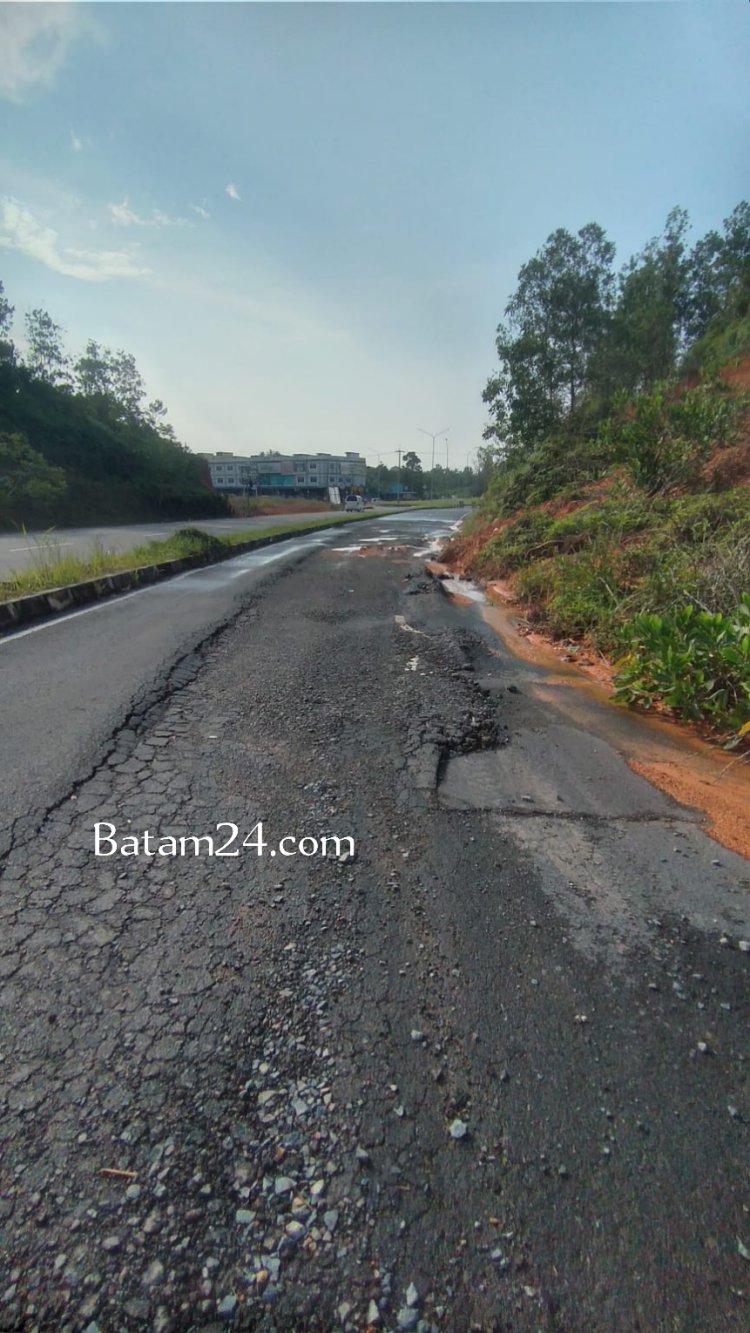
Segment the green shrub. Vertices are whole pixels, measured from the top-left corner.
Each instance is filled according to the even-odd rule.
[[[520,508],[543,503],[557,495],[572,499],[582,498],[586,485],[604,475],[613,460],[611,448],[597,433],[583,438],[563,433],[538,442],[532,449],[514,451],[498,465],[481,502],[481,511],[486,515],[507,517]]]
[[[683,362],[683,373],[699,370],[706,374],[715,374],[731,363],[750,353],[750,315],[748,311],[747,288],[743,294],[738,292],[738,297],[728,310],[717,315],[711,322],[706,332],[690,349]]]
[[[624,596],[614,562],[608,551],[599,553],[584,553],[571,557],[558,557],[556,563],[556,582],[554,591],[546,606],[546,620],[553,635],[577,637],[588,635],[601,647],[613,642],[617,610]]]
[[[199,555],[208,558],[215,558],[226,550],[226,543],[220,538],[201,529],[193,527],[187,527],[176,530],[168,540],[170,544],[180,556]]]
[[[635,483],[651,494],[667,491],[676,486],[693,486],[700,479],[703,466],[713,445],[726,446],[735,438],[740,415],[745,407],[744,399],[718,384],[705,384],[680,392],[672,381],[663,381],[631,402],[621,398],[615,415],[602,425],[601,439],[618,460],[625,462]]]
[[[532,511],[527,511],[492,538],[480,549],[477,558],[477,567],[480,572],[489,570],[500,576],[513,572],[529,562],[545,540],[552,521],[549,516]]]
[[[146,564],[193,556],[200,556],[211,560],[216,559],[228,549],[226,540],[194,527],[187,527],[176,531],[164,539],[159,539],[144,543],[132,552],[135,562]]]
[[[520,600],[540,608],[557,589],[559,578],[559,562],[554,559],[546,559],[527,566],[518,572],[514,582],[514,590]]]
[[[641,614],[622,631],[623,642],[627,644],[627,653],[619,663],[615,679],[617,700],[649,707],[659,699],[678,715],[693,720],[707,720],[721,728],[737,729],[750,719],[750,595],[745,594],[730,615],[699,610],[693,605],[681,607],[669,615]]]
[[[731,525],[744,523],[750,533],[750,490],[742,486],[722,493],[705,493],[680,497],[672,502],[666,512],[675,537],[678,541],[694,543],[703,542],[721,530]]]

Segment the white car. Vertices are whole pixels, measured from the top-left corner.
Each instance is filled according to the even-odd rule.
[[[351,495],[346,497],[345,502],[345,512],[362,512],[365,507],[362,496],[356,495]]]

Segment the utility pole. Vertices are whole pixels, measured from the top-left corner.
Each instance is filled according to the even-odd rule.
[[[433,499],[434,489],[435,444],[436,439],[445,434],[446,436],[451,428],[446,428],[434,434],[421,428],[418,428],[419,432],[425,434],[432,439],[431,471],[430,484],[430,499]]]
[[[397,500],[399,500],[401,495],[401,457],[403,450],[399,447],[396,451],[398,456],[398,471],[397,494]]]

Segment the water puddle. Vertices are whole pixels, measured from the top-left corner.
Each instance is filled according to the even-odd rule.
[[[472,581],[451,576],[440,580],[446,593],[458,602],[485,605],[487,600],[483,589]]]
[[[464,575],[459,575],[455,573],[445,565],[432,558],[426,561],[425,568],[440,584],[446,595],[459,604],[475,604],[484,605],[488,602],[485,590],[479,585]]]

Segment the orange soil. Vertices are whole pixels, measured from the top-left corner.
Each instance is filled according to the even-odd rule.
[[[231,503],[232,497],[230,497],[230,506],[237,517],[259,517],[299,513],[328,512],[332,509],[328,503],[314,500],[305,501],[283,500],[276,504],[264,503],[255,504],[245,512],[240,504],[235,508]]]
[[[654,761],[628,760],[630,768],[681,803],[703,810],[709,820],[708,832],[717,841],[726,847],[750,859],[750,830],[748,816],[750,809],[750,773],[746,756],[736,757],[730,768],[726,756],[717,756],[715,751],[709,751],[711,759],[710,764],[699,752],[689,755],[686,762],[659,760]]]
[[[580,644],[573,644],[571,640],[559,641],[530,627],[521,620],[515,619],[515,630],[521,641],[530,645],[527,660],[539,660],[537,654],[541,648],[547,649],[547,653],[573,665],[612,693],[614,689],[613,678],[613,664],[600,652]],[[485,591],[490,602],[497,606],[511,607],[519,603],[510,583],[504,580],[494,580],[485,585]]]
[[[746,354],[739,358],[737,365],[725,367],[721,374],[721,378],[726,382],[741,389],[750,389],[750,354]]]

